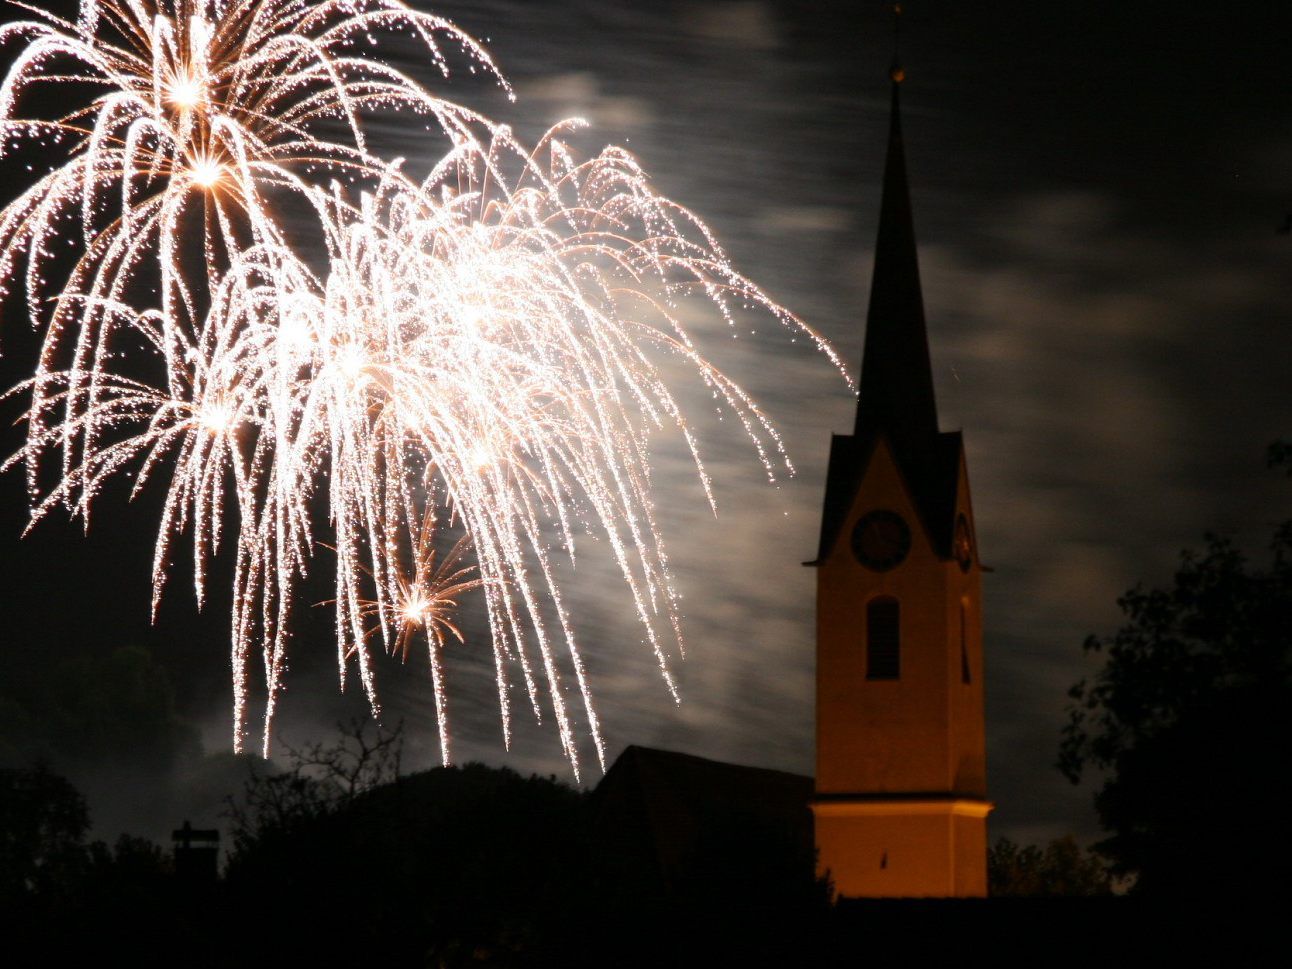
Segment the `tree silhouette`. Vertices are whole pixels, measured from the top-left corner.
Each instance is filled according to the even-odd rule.
[[[1082,680],[1068,692],[1072,701],[1060,748],[1060,770],[1076,784],[1090,767],[1106,773],[1094,800],[1102,825],[1112,835],[1096,848],[1111,859],[1116,873],[1137,876],[1136,891],[1158,894],[1249,894],[1272,878],[1282,880],[1292,859],[1292,841],[1281,803],[1270,794],[1292,757],[1292,520],[1274,528],[1268,566],[1252,566],[1230,537],[1208,534],[1203,552],[1185,551],[1170,589],[1132,589],[1118,601],[1128,621],[1111,637],[1088,637],[1084,649],[1107,657],[1094,680]],[[1283,443],[1270,448],[1270,465],[1292,468],[1292,449]]]
[[[240,911],[271,911],[286,930],[265,941],[261,953],[268,962],[331,965],[569,965],[568,953],[558,957],[559,947],[588,930],[586,899],[579,893],[588,882],[582,849],[585,795],[557,782],[476,764],[398,775],[399,732],[373,734],[357,723],[334,742],[290,751],[287,771],[252,777],[242,803],[233,805],[233,845],[223,889]],[[344,932],[312,932],[318,912],[335,908],[344,899]]]
[[[11,902],[29,895],[63,894],[79,884],[86,865],[84,839],[89,827],[89,815],[84,797],[70,782],[39,764],[31,768],[0,769],[0,902]]]
[[[989,896],[996,897],[1094,896],[1110,894],[1112,889],[1106,865],[1081,848],[1071,834],[1051,841],[1043,848],[1036,845],[1022,846],[1003,836],[988,850]]]
[[[251,762],[241,798],[226,797],[226,816],[231,820],[232,862],[235,866],[249,855],[264,854],[267,845],[295,837],[302,830],[315,828],[323,819],[349,808],[358,797],[379,787],[394,783],[399,777],[403,741],[402,724],[388,731],[361,719],[338,725],[338,739],[295,748],[285,744],[289,767],[283,772]]]

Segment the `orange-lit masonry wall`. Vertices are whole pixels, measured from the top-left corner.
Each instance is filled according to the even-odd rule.
[[[818,801],[814,808],[817,846],[822,859],[821,870],[830,874],[836,893],[851,897],[983,897],[986,893],[986,840],[985,817],[991,807],[978,801],[924,801],[903,799],[890,802]]]
[[[935,553],[885,438],[880,438],[873,450],[833,549],[818,565],[817,630],[817,747],[815,821],[819,868],[830,873],[837,893],[851,897],[981,896],[986,894],[986,817],[992,806],[986,801],[980,570],[972,540],[972,515],[963,453],[958,461],[955,518],[966,522],[970,545],[968,565]],[[859,521],[876,509],[893,512],[909,525],[910,546],[902,562],[884,572],[865,567],[854,553],[850,539]],[[867,679],[867,609],[877,596],[898,602],[900,671],[895,679]]]

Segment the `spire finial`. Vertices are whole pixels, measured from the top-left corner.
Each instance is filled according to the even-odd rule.
[[[890,77],[894,84],[901,84],[905,78],[905,73],[900,61],[900,28],[902,9],[902,2],[894,2],[890,4],[894,15],[893,26],[893,57],[890,69]]]
[[[862,365],[855,436],[871,439],[882,431],[900,451],[920,454],[939,431],[918,268],[918,260],[900,122],[900,64],[895,63],[891,95],[890,123]]]

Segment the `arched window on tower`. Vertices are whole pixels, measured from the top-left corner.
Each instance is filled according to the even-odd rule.
[[[900,612],[898,600],[890,597],[872,599],[867,608],[866,679],[871,680],[897,680],[900,674]]]

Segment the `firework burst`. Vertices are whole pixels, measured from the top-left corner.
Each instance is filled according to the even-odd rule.
[[[605,751],[583,660],[554,569],[553,555],[574,557],[580,535],[606,540],[670,691],[669,656],[683,652],[678,607],[651,495],[650,436],[669,426],[684,437],[707,496],[714,501],[697,444],[663,366],[679,360],[748,433],[769,475],[789,465],[772,424],[752,399],[708,360],[681,321],[684,305],[703,302],[719,324],[753,308],[810,337],[844,370],[825,343],[735,270],[700,218],[654,192],[632,156],[614,147],[581,162],[568,143],[576,121],[553,128],[531,152],[504,127],[431,95],[406,76],[352,51],[357,38],[378,27],[411,31],[443,68],[438,38],[446,38],[492,72],[487,53],[449,23],[384,0],[121,5],[85,2],[75,25],[47,18],[0,29],[28,42],[0,92],[5,135],[70,139],[69,158],[0,214],[0,266],[6,279],[25,249],[32,321],[46,327],[41,364],[29,382],[28,444],[8,461],[27,464],[35,521],[61,506],[85,518],[104,480],[131,472],[136,493],[158,476],[170,475],[154,553],[154,611],[176,536],[191,531],[198,600],[222,538],[236,545],[232,625],[236,747],[245,742],[251,661],[259,651],[268,688],[264,749],[284,677],[295,591],[324,543],[334,552],[336,648],[342,684],[353,666],[376,713],[375,647],[405,655],[414,636],[427,641],[443,758],[449,758],[443,652],[463,638],[451,617],[461,595],[479,589],[489,622],[504,738],[509,743],[516,685],[539,720],[549,705],[575,772],[578,751],[562,676],[573,676],[601,765]],[[425,180],[414,180],[364,142],[359,114],[375,106],[411,108],[434,118],[451,146]],[[12,120],[23,87],[68,78],[109,90],[53,123]],[[84,246],[48,316],[40,315],[47,255],[71,211]],[[304,259],[292,246],[269,200],[288,189],[316,222],[325,258]],[[203,264],[195,279],[179,236],[200,215]],[[159,284],[144,310],[132,277],[149,271]],[[158,362],[156,379],[144,379],[124,345]],[[42,486],[48,453],[58,453],[58,484]],[[436,552],[440,534],[461,536],[449,552]],[[84,76],[68,75],[64,61],[82,63]]]
[[[32,144],[63,159],[3,211],[0,221],[0,299],[18,266],[23,265],[29,317],[55,335],[106,305],[120,301],[138,276],[156,290],[168,329],[192,322],[233,255],[251,246],[283,244],[283,231],[267,198],[290,193],[308,198],[308,187],[325,178],[355,183],[380,172],[385,163],[369,151],[360,119],[371,111],[408,110],[433,119],[455,143],[472,141],[477,115],[440,97],[357,47],[382,33],[411,35],[437,67],[447,75],[446,42],[503,83],[485,49],[449,22],[390,0],[137,0],[82,0],[76,20],[67,22],[45,9],[12,0],[33,18],[0,26],[0,47],[23,43],[0,87],[0,154]],[[21,105],[43,100],[75,106],[53,117],[25,117]],[[58,256],[79,236],[81,254],[65,277],[59,273]],[[44,308],[42,298],[52,291],[73,294]]]

